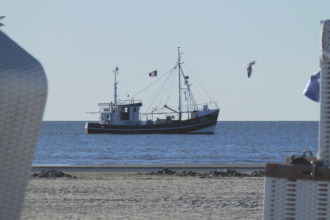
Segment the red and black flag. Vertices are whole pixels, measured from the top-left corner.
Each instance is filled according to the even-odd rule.
[[[154,71],[150,73],[149,74],[150,77],[157,77],[157,70]]]

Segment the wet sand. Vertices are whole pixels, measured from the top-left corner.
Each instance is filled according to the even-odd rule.
[[[132,172],[125,170],[113,172],[92,171],[84,169],[77,172],[64,172],[68,174],[73,175],[78,178],[31,178],[26,195],[21,219],[172,219],[262,219],[264,178],[260,177],[223,177],[201,178],[193,176],[153,175],[141,175],[136,172]]]

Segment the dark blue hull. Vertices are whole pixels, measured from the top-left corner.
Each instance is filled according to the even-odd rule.
[[[214,132],[217,121],[219,110],[205,116],[187,120],[181,121],[171,121],[171,123],[160,124],[144,125],[110,125],[94,123],[86,123],[85,128],[87,134],[214,134]]]

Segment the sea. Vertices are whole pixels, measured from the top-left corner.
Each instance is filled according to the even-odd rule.
[[[139,164],[253,164],[278,163],[284,163],[286,157],[302,155],[304,150],[310,150],[315,157],[318,149],[318,138],[319,122],[315,121],[218,121],[215,132],[211,135],[191,134],[164,134],[139,135],[85,134],[85,121],[43,121],[33,165],[116,165]]]

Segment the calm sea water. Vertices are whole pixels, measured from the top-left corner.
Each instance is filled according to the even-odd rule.
[[[220,163],[233,164],[237,163],[248,164],[263,164],[267,162],[283,163],[288,156],[302,154],[303,150],[310,150],[315,156],[318,148],[318,122],[260,122],[241,122],[237,121],[233,122],[218,122],[215,135],[163,135],[159,134],[151,135],[123,135],[85,134],[84,126],[85,122],[59,121],[61,122],[43,122],[34,162],[35,165],[53,164],[60,165],[89,165],[124,164],[211,164]]]

